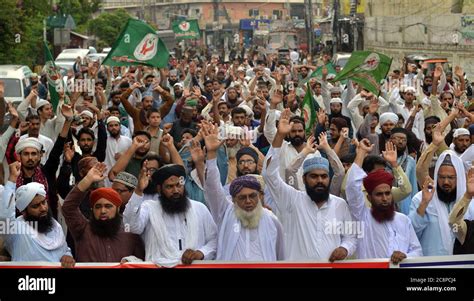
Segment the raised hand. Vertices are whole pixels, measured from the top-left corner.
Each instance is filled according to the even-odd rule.
[[[219,140],[218,131],[218,127],[206,121],[203,121],[201,131],[202,129],[202,135],[204,138],[206,149],[209,152],[215,152],[222,144],[225,140]]]
[[[440,146],[444,140],[445,137],[444,136],[441,132],[438,124],[433,130],[432,133],[432,143],[437,146]]]
[[[205,156],[203,149],[201,148],[201,144],[197,141],[193,139],[190,144],[190,151],[193,162],[204,162]]]
[[[425,179],[425,180],[422,187],[422,202],[428,204],[432,199],[435,192],[435,189],[434,182],[428,175]]]
[[[165,125],[164,123],[163,130],[163,134],[168,134],[171,130],[173,126],[173,123],[166,123]]]
[[[290,123],[290,117],[291,113],[289,109],[287,107],[281,114],[278,127],[278,133],[286,136],[290,132],[293,125],[293,122]]]
[[[433,76],[436,78],[440,78],[442,73],[443,73],[443,68],[439,65],[437,64],[435,68],[435,70]]]
[[[466,180],[466,195],[470,198],[474,197],[474,162],[470,169],[469,169]]]
[[[151,176],[151,174],[147,167],[148,163],[148,160],[145,160],[140,171],[139,177],[138,180],[138,184],[136,188],[136,191],[140,194],[146,189],[150,182]]]
[[[322,132],[319,136],[319,146],[318,148],[325,151],[326,152],[331,148],[328,142],[327,138],[327,134],[324,132]]]
[[[104,180],[106,176],[105,170],[106,172],[107,168],[107,167],[105,163],[101,162],[97,163],[88,171],[88,172],[86,176],[87,179],[92,183],[98,182]]]
[[[370,143],[370,141],[366,138],[365,138],[360,141],[357,141],[357,139],[354,139],[353,141],[357,148],[357,150],[355,151],[360,152],[369,153],[373,150],[374,146],[374,145]]]
[[[21,172],[21,163],[17,161],[13,162],[14,163],[9,164],[9,181],[16,183],[17,179],[19,176]]]
[[[312,134],[308,139],[306,144],[303,150],[304,153],[307,154],[312,154],[316,152],[318,148],[318,144],[315,142],[315,138]]]
[[[168,134],[164,135],[163,136],[161,142],[163,145],[169,149],[171,149],[174,145],[174,140],[172,136]]]
[[[8,111],[11,116],[12,121],[13,119],[17,120],[19,117],[19,115],[17,111],[13,105],[12,103],[7,103]]]
[[[379,103],[377,102],[371,102],[369,105],[369,114],[373,115],[374,114],[378,111],[379,107]]]
[[[69,105],[63,104],[61,107],[61,112],[63,115],[65,117],[72,120],[73,116],[73,111],[71,106]]]
[[[389,141],[390,142],[386,142],[385,147],[385,151],[382,151],[383,158],[394,168],[398,166],[397,159],[397,150],[393,143]]]
[[[3,98],[4,97],[4,93],[5,89],[4,81],[1,81],[0,79],[0,98]]]
[[[317,116],[318,122],[320,125],[324,125],[326,121],[326,113],[324,109],[320,108],[318,112],[317,111]]]
[[[271,98],[271,104],[275,106],[276,106],[283,101],[283,92],[281,91],[282,90],[276,89]]]
[[[64,156],[64,160],[67,162],[71,162],[75,152],[74,151],[71,146],[71,142],[67,143],[65,143],[64,146],[63,152]]]
[[[464,72],[462,68],[463,67],[457,66],[455,66],[454,74],[460,79],[463,79],[464,77]]]

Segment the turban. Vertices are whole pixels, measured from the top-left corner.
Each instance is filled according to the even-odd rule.
[[[378,169],[378,170],[371,172],[363,179],[363,183],[366,190],[369,195],[371,194],[376,187],[382,184],[386,184],[392,187],[393,182],[394,178],[391,173],[388,172],[382,169]]]
[[[36,195],[40,195],[44,197],[46,197],[46,193],[44,185],[36,182],[32,182],[25,185],[20,186],[16,191],[16,207],[20,212],[24,211],[27,207],[32,201]]]
[[[175,87],[177,86],[181,88],[179,89],[183,89],[184,88],[183,84],[179,83],[176,83],[172,86]]]
[[[416,94],[416,89],[413,87],[409,86],[404,89],[404,93],[410,92],[414,94]]]
[[[113,182],[117,182],[122,184],[130,188],[136,188],[138,183],[138,179],[133,175],[129,173],[125,172],[121,172],[117,174],[118,175],[114,178]]]
[[[116,122],[120,124],[120,119],[118,117],[114,116],[109,116],[111,117],[107,118],[107,124],[109,124],[111,122]]]
[[[41,151],[42,149],[42,145],[38,139],[33,137],[28,137],[26,138],[21,140],[16,144],[15,148],[15,152],[19,154],[20,153],[26,148],[30,147],[33,148],[38,149],[36,150]]]
[[[464,128],[459,128],[454,131],[453,138],[456,138],[460,136],[466,135],[470,135],[470,134],[469,130],[468,130]]]
[[[330,89],[330,93],[342,93],[342,89],[338,86],[337,86],[335,87],[334,87]]]
[[[265,182],[263,176],[256,174],[248,174],[248,176],[254,177],[259,183],[261,187],[261,191],[264,191],[265,187]]]
[[[330,100],[330,104],[337,103],[343,104],[341,103],[343,103],[341,99],[342,98],[339,98],[335,97],[337,98],[333,98]]]
[[[87,116],[92,119],[93,119],[93,113],[88,110],[85,110],[80,113],[81,117],[83,115]]]
[[[153,173],[152,177],[154,181],[155,181],[157,185],[161,185],[169,178],[173,176],[181,177],[185,177],[186,175],[184,167],[180,165],[176,164],[167,164],[158,169],[157,171]]]
[[[439,117],[435,116],[430,116],[426,118],[425,119],[425,127],[428,124],[435,124],[440,122],[441,121]]]
[[[391,121],[395,124],[398,123],[398,117],[395,113],[389,112],[387,112],[380,115],[380,125],[384,125],[387,121]]]
[[[247,155],[250,156],[254,159],[255,163],[258,163],[258,155],[256,151],[250,147],[242,147],[236,154],[236,159],[238,163],[240,159],[243,155]]]
[[[254,113],[253,113],[252,109],[248,106],[244,104],[240,104],[239,107],[243,108],[246,112],[246,116],[252,118],[253,118]]]
[[[326,171],[329,172],[329,162],[326,158],[313,156],[304,160],[303,165],[303,174],[305,174],[315,169],[321,169]]]
[[[39,99],[41,100],[37,101],[36,106],[37,111],[39,109],[45,105],[50,104],[50,102],[44,99]]]
[[[261,186],[257,179],[256,178],[249,175],[244,175],[246,176],[241,176],[233,180],[229,188],[229,191],[232,197],[234,197],[244,188],[255,189],[253,190],[261,191]]]
[[[94,207],[95,203],[99,200],[103,198],[114,204],[115,206],[120,207],[122,203],[120,196],[116,191],[111,188],[106,187],[102,187],[95,190],[90,194],[90,203],[91,207]]]

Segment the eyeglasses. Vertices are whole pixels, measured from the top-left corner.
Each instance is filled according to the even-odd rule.
[[[457,179],[457,176],[443,176],[439,175],[438,178],[439,179],[443,181],[445,180],[454,181]]]
[[[253,160],[241,160],[237,163],[240,165],[247,165],[245,164],[251,165],[255,164],[255,161]]]
[[[130,190],[128,189],[120,189],[116,188],[114,189],[117,193],[121,194],[126,192],[130,192]]]
[[[236,200],[239,202],[243,202],[247,200],[249,198],[253,201],[257,201],[258,199],[258,193],[255,192],[248,195],[240,195],[236,197]]]

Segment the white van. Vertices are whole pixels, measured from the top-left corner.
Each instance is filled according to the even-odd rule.
[[[67,70],[72,69],[77,57],[79,57],[83,59],[90,53],[90,49],[84,49],[77,48],[73,49],[64,49],[57,57],[55,61],[55,65],[63,69]]]
[[[31,69],[27,66],[17,65],[0,65],[0,80],[4,82],[5,90],[4,97],[6,101],[12,103],[16,106],[28,95],[24,95],[24,91],[26,87],[30,85],[30,77],[32,73]]]

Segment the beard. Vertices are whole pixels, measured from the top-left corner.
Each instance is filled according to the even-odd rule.
[[[38,217],[33,216],[27,214],[24,218],[26,222],[31,223],[35,223],[37,226],[37,231],[40,233],[47,233],[51,231],[53,226],[53,220],[52,213],[49,209],[48,212],[46,216]]]
[[[187,211],[191,204],[187,197],[186,192],[181,195],[177,193],[172,195],[170,198],[167,197],[163,194],[160,195],[159,200],[163,209],[165,213],[170,214],[172,214],[183,213]]]
[[[255,170],[251,171],[250,170],[246,170],[240,171],[241,170],[237,169],[237,177],[239,177],[245,175],[254,174],[258,174],[257,169],[256,171],[256,167]]]
[[[176,93],[175,91],[175,99],[177,100],[181,98],[183,94],[183,92],[178,92]]]
[[[234,210],[236,218],[239,220],[244,228],[253,229],[257,228],[259,224],[260,219],[263,212],[263,207],[261,201],[259,200],[256,207],[251,211],[249,212],[242,209],[236,204],[234,202]]]
[[[444,191],[438,184],[437,187],[437,194],[439,199],[443,202],[447,204],[449,204],[455,201],[456,201],[457,188],[453,189],[453,191],[449,192]]]
[[[289,141],[294,147],[298,147],[302,145],[305,141],[305,139],[303,137],[299,136],[294,136],[296,137],[291,137],[290,136]]]
[[[106,220],[101,220],[97,219],[92,215],[91,214],[90,221],[91,231],[97,236],[106,238],[107,237],[113,237],[118,233],[121,228],[122,224],[122,216],[117,212],[116,216],[113,218]]]
[[[398,158],[402,157],[405,153],[406,149],[407,151],[407,146],[403,147],[405,148],[398,148],[397,146],[397,156]]]
[[[455,145],[454,148],[455,151],[462,154],[462,152],[463,154],[466,149],[462,150]]]
[[[317,204],[319,204],[329,199],[329,186],[325,186],[322,184],[318,184],[313,187],[309,186],[306,182],[305,185],[306,191],[311,200]],[[323,190],[316,190],[316,188],[323,188]]]
[[[228,159],[229,158],[236,158],[236,155],[238,151],[239,151],[241,147],[240,143],[238,143],[238,144],[232,147],[227,147],[226,150]]]
[[[372,204],[371,213],[373,217],[377,222],[382,223],[386,221],[392,221],[395,215],[395,206],[393,200],[390,206],[384,206],[376,205]]]

